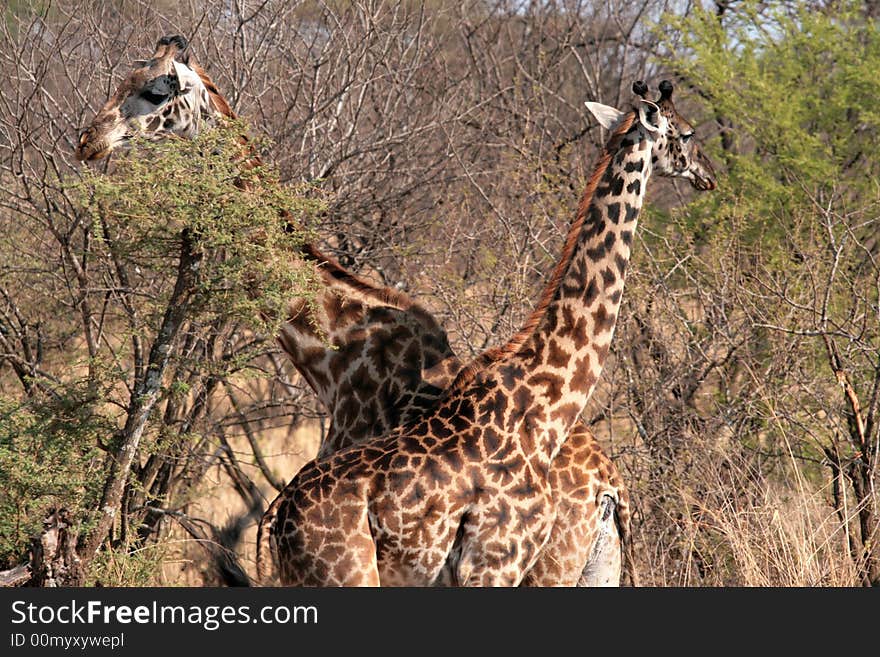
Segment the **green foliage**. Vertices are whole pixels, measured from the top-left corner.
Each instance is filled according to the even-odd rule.
[[[748,1],[725,15],[723,26],[715,13],[697,8],[688,18],[665,18],[665,34],[681,36],[679,44],[666,43],[675,52],[667,63],[698,86],[715,115],[729,123],[735,148],[715,155],[726,162],[727,174],[717,193],[700,199],[694,211],[706,215],[733,219],[747,217],[750,228],[758,229],[760,224],[778,224],[779,229],[790,228],[793,215],[811,211],[814,199],[840,194],[849,199],[876,197],[875,180],[880,168],[876,150],[866,146],[876,143],[880,125],[876,100],[880,95],[880,32],[875,23],[862,17],[860,2],[837,3],[834,13],[816,12],[804,6],[791,13],[791,7]]]
[[[167,278],[162,293],[153,299],[156,313],[162,313],[174,279],[168,273],[175,271],[183,232],[193,236],[203,256],[193,318],[206,322],[238,320],[261,332],[273,334],[284,317],[285,305],[295,296],[311,297],[318,286],[311,267],[303,267],[296,253],[309,234],[309,221],[323,206],[313,187],[280,185],[276,171],[254,159],[246,159],[246,152],[257,152],[258,143],[242,143],[243,126],[237,121],[206,131],[193,140],[139,141],[117,160],[114,172],[108,176],[90,169],[74,187],[99,237],[109,223],[113,239],[114,256],[135,265],[141,273],[151,271]]]
[[[52,506],[87,508],[94,505],[100,493],[101,469],[97,444],[113,430],[105,417],[96,413],[88,398],[90,393],[79,383],[59,388],[58,396],[50,396],[20,404],[0,397],[0,564],[16,564],[31,536],[39,532],[45,511]]]
[[[761,275],[770,297],[782,293],[789,301],[818,309],[814,296],[819,280],[828,280],[832,291],[820,303],[843,324],[851,313],[852,289],[864,290],[867,302],[876,304],[876,287],[870,283],[870,268],[864,268],[863,250],[842,250],[836,262],[832,254],[841,240],[868,244],[876,231],[880,165],[876,144],[880,135],[880,112],[875,101],[880,95],[880,31],[875,21],[864,17],[862,2],[836,2],[833,12],[747,1],[720,19],[715,13],[698,8],[685,18],[668,16],[663,21],[666,45],[674,54],[666,63],[698,88],[710,113],[723,121],[729,142],[724,150],[714,143],[711,155],[727,169],[716,193],[703,195],[680,212],[689,230],[700,238],[696,246],[726,242],[730,235],[737,237],[737,254]],[[791,316],[801,329],[815,317]],[[846,276],[868,274],[862,282]]]
[[[665,63],[698,89],[706,111],[724,124],[727,144],[711,143],[710,155],[726,169],[716,193],[703,195],[673,214],[701,257],[699,274],[711,279],[713,272],[724,272],[738,311],[750,324],[749,348],[773,394],[755,415],[773,419],[765,426],[770,450],[781,449],[779,435],[804,433],[800,453],[820,463],[821,448],[847,435],[850,409],[829,366],[829,355],[821,334],[826,331],[840,353],[840,363],[862,400],[870,399],[880,342],[876,321],[878,304],[876,248],[880,201],[878,140],[880,119],[876,98],[880,97],[880,31],[876,22],[864,16],[862,3],[845,1],[823,11],[787,3],[769,4],[747,0],[722,16],[697,7],[688,17],[664,16],[663,35],[671,55]],[[834,448],[851,456],[857,452],[844,445]]]

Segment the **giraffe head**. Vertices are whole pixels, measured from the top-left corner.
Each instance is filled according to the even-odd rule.
[[[232,114],[228,108],[219,107],[199,73],[199,67],[189,61],[187,40],[180,36],[166,36],[159,39],[155,51],[149,60],[135,62],[134,68],[96,115],[91,124],[81,133],[76,153],[79,160],[96,160],[106,156],[129,139],[138,135],[153,139],[161,139],[171,135],[192,139],[206,123],[211,123],[222,114]]]
[[[634,128],[650,134],[652,141],[652,154],[653,171],[662,176],[685,178],[696,189],[702,191],[714,190],[717,185],[714,169],[709,159],[705,156],[695,138],[692,125],[678,113],[672,101],[673,85],[667,79],[659,84],[660,97],[655,101],[645,99],[649,87],[642,81],[633,83],[633,91],[636,96],[633,109],[637,120],[633,122]],[[602,126],[611,131],[624,119],[625,112],[601,104],[588,102],[587,106]]]

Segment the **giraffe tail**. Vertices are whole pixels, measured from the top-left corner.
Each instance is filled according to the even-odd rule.
[[[277,517],[277,512],[284,497],[283,492],[277,495],[264,514],[258,526],[256,542],[256,560],[257,584],[261,586],[269,585],[271,580],[275,579],[275,567],[276,560],[271,539]],[[271,572],[266,572],[267,558],[271,567]]]
[[[615,514],[616,523],[619,536],[622,561],[622,573],[621,580],[634,587],[639,587],[639,582],[636,567],[634,550],[631,531],[631,510],[628,492],[622,487],[619,492]]]

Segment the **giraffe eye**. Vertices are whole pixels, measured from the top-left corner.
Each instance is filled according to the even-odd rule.
[[[145,90],[140,93],[141,98],[154,105],[159,105],[163,103],[168,98],[167,94],[156,93],[156,92],[149,90]]]
[[[687,143],[694,135],[693,131],[692,133],[683,134],[681,135],[681,139],[683,143]]]
[[[139,94],[141,98],[155,106],[161,105],[169,98],[179,92],[179,84],[177,78],[169,75],[162,75],[146,83]]]

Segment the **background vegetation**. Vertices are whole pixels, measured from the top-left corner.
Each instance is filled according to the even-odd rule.
[[[99,557],[75,577],[106,584],[241,581],[249,570],[254,527],[269,495],[312,453],[321,428],[320,408],[274,346],[272,322],[286,298],[312,289],[282,252],[275,207],[291,207],[344,264],[387,284],[404,288],[438,313],[460,354],[475,353],[510,336],[526,316],[553,262],[601,138],[582,101],[624,104],[633,79],[674,79],[679,109],[692,120],[722,174],[718,191],[694,198],[686,185],[655,178],[640,231],[610,363],[585,417],[624,473],[636,507],[634,532],[640,580],[653,585],[860,585],[880,582],[878,451],[880,440],[880,195],[877,154],[880,47],[876,2],[595,2],[438,1],[121,3],[73,1],[60,4],[21,2],[7,5],[0,28],[0,149],[0,312],[0,569],[17,565],[43,521],[95,542]],[[262,209],[246,195],[222,191],[224,175],[197,176],[192,155],[159,146],[115,162],[108,178],[72,161],[77,136],[131,65],[167,33],[182,33],[237,112],[272,141],[263,148],[285,184]],[[193,216],[191,194],[223,204],[223,215]],[[105,511],[108,491],[119,491],[116,515]],[[142,173],[156,185],[118,186]],[[205,165],[224,173],[231,158],[220,157]],[[131,476],[118,469],[124,454],[131,457]],[[160,377],[146,375],[165,358]],[[177,330],[163,342],[168,320]]]

